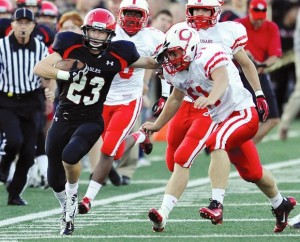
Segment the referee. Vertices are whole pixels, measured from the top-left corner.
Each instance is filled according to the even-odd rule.
[[[34,162],[40,113],[44,108],[45,98],[49,93],[44,93],[41,87],[42,81],[39,77],[33,74],[33,66],[47,55],[48,51],[43,42],[31,36],[31,34],[35,26],[34,15],[30,9],[20,8],[14,12],[12,26],[12,34],[0,40],[0,129],[2,140],[2,159],[0,165],[0,181],[7,183],[8,199],[8,205],[25,205],[28,203],[20,197],[21,194],[25,187],[27,180],[27,175],[28,171]],[[10,166],[18,154],[18,158],[14,175],[10,182],[6,181],[8,176]]]

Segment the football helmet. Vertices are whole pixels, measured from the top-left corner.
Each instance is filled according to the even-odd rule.
[[[166,34],[165,44],[163,45],[167,47],[165,56],[163,64],[164,69],[170,74],[173,75],[179,71],[185,70],[189,65],[195,58],[197,50],[197,46],[200,41],[198,33],[194,29],[187,27],[182,26],[178,26],[176,23]]]
[[[31,6],[32,7],[40,7],[42,3],[42,0],[17,0],[16,3],[18,8],[27,7]]]
[[[88,48],[95,50],[105,50],[108,46],[111,41],[111,40],[115,35],[116,22],[115,18],[112,13],[105,9],[100,8],[96,8],[87,13],[87,14],[84,19],[83,26],[82,24],[81,28],[83,32],[83,44]],[[108,33],[107,39],[103,40],[96,39],[89,37],[88,30],[91,29],[96,29]]]
[[[213,26],[217,23],[221,13],[221,7],[225,1],[221,0],[189,0],[187,4],[186,5],[186,20],[189,26],[198,30],[201,29],[205,29]],[[193,16],[193,9],[196,9],[210,9],[211,11],[211,16],[207,17],[208,16]]]
[[[57,18],[59,16],[59,12],[57,6],[53,3],[49,1],[42,1],[40,11],[39,9],[38,16],[46,16],[53,17]]]
[[[120,27],[126,32],[131,35],[135,34],[147,25],[149,16],[149,8],[148,4],[146,0],[123,0],[120,5],[118,17]],[[141,18],[133,16],[127,16],[125,15],[126,11],[138,11],[142,14]]]
[[[13,10],[13,6],[10,0],[0,0],[0,13],[4,14],[5,13],[12,13]]]

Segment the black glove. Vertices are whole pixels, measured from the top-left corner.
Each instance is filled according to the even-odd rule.
[[[83,68],[79,69],[77,67],[77,59],[73,64],[69,72],[70,76],[68,80],[74,82],[78,81],[84,76],[88,73],[88,66],[85,64]]]
[[[170,42],[167,43],[166,41],[157,51],[154,55],[154,58],[158,64],[163,64],[167,50],[170,43]]]
[[[163,96],[159,98],[155,103],[152,108],[152,112],[154,117],[158,117],[163,110],[164,107],[167,100],[167,97],[163,97]]]

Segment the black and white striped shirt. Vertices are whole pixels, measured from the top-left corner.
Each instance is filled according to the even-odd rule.
[[[41,86],[41,78],[33,74],[33,69],[37,62],[41,61],[44,57],[48,55],[48,50],[44,43],[36,38],[31,37],[29,43],[24,45],[20,45],[13,34],[4,38],[0,39],[0,92],[6,93],[21,94],[27,93],[33,91],[37,89]]]

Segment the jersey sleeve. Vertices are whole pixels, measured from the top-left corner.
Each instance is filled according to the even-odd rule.
[[[53,51],[57,52],[58,53],[62,56],[63,56],[64,51],[71,46],[76,44],[76,40],[78,39],[77,34],[70,32],[64,32],[56,34],[52,47]]]
[[[135,62],[140,58],[140,54],[138,52],[134,43],[130,41],[122,40],[118,41],[111,42],[109,52],[114,55],[117,56],[121,63],[123,63],[122,65],[123,69]]]
[[[238,22],[233,22],[229,21],[231,22],[227,22],[227,28],[230,30],[227,32],[231,34],[231,42],[232,40],[231,47],[233,55],[237,53],[240,49],[242,49],[246,46],[248,39],[246,28],[240,23]]]
[[[201,51],[201,55],[196,60],[200,66],[200,68],[204,70],[205,76],[209,79],[211,79],[211,73],[217,68],[223,66],[227,66],[230,60],[221,46],[216,44],[213,44],[208,46]]]

